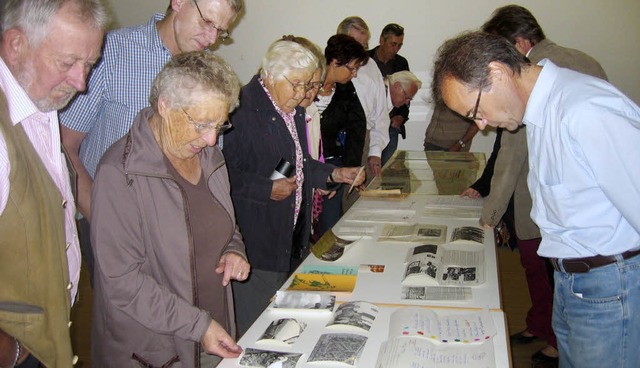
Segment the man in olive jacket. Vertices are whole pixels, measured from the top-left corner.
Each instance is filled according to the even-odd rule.
[[[76,92],[84,90],[88,71],[99,57],[107,18],[104,6],[97,0],[4,0],[0,6],[0,133],[0,265],[0,367],[38,367],[70,367],[77,359],[72,353],[69,330],[70,309],[76,296],[80,267],[80,255],[75,226],[75,206],[65,158],[61,151],[57,117],[57,110],[65,106]]]

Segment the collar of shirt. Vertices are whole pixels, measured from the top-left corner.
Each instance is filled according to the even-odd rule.
[[[544,106],[546,102],[546,96],[548,96],[551,90],[559,68],[548,59],[542,59],[537,65],[542,66],[543,68],[530,94],[523,119],[523,123],[526,125],[534,125],[539,127],[544,125],[545,120],[541,114],[544,110]]]
[[[386,95],[386,102],[388,111],[390,111],[394,108],[391,97],[391,93],[390,88],[392,87],[388,85],[388,82],[385,78]]]
[[[10,108],[10,114],[13,125],[15,125],[24,120],[31,117],[36,120],[49,122],[52,116],[55,116],[55,112],[41,113],[28,96],[26,92],[17,81],[2,59],[0,57],[0,86],[3,90]]]
[[[165,14],[159,13],[155,13],[151,18],[147,24],[148,35],[148,39],[153,49],[159,48],[163,48],[170,52],[163,43],[157,27],[157,23],[165,18]]]

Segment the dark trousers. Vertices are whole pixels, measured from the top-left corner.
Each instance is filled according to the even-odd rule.
[[[342,202],[344,194],[344,186],[340,185],[336,191],[336,195],[332,198],[324,197],[322,212],[320,215],[320,232],[319,236],[320,236],[333,227],[339,220],[342,215]],[[330,159],[326,159],[325,163],[331,164],[337,167],[343,167],[342,158],[332,158]]]
[[[79,240],[81,251],[82,256],[90,276],[90,283],[93,288],[94,260],[94,256],[90,240],[90,223],[84,218],[80,218],[77,222]]]
[[[548,344],[554,347],[558,345],[552,327],[553,299],[553,288],[549,276],[548,260],[536,254],[542,239],[538,238],[527,240],[517,240],[521,263],[525,270],[526,278],[532,305],[527,314],[526,320],[527,330],[534,335],[546,339]]]

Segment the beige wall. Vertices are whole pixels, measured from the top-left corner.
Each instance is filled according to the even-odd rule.
[[[429,75],[433,56],[438,46],[446,39],[464,30],[478,28],[490,15],[494,9],[511,2],[494,0],[245,0],[245,10],[232,29],[232,42],[218,46],[216,52],[232,64],[244,84],[258,68],[262,56],[271,42],[285,34],[293,34],[307,37],[322,47],[326,44],[326,39],[335,32],[337,24],[346,16],[359,15],[366,20],[372,32],[371,47],[377,45],[379,33],[383,26],[390,22],[397,22],[405,27],[405,41],[400,53],[408,59],[412,70],[421,75],[425,88],[429,87]],[[609,76],[610,81],[635,101],[640,104],[640,34],[640,0],[524,0],[518,3],[532,11],[544,30],[548,38],[561,45],[578,49],[590,54],[600,62]],[[164,12],[169,0],[108,0],[113,10],[118,24],[124,26],[146,22],[153,12]],[[423,133],[429,113],[420,113],[412,122],[421,124],[414,131]],[[412,142],[400,142],[403,149],[421,149],[421,137],[414,137]],[[485,151],[491,149],[492,140],[490,136],[480,147],[475,144],[471,149]],[[427,97],[425,89],[422,94]]]

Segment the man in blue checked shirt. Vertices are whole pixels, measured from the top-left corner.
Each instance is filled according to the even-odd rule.
[[[80,95],[59,115],[62,142],[77,172],[78,182],[78,209],[84,217],[79,224],[82,252],[92,275],[93,259],[88,236],[92,180],[98,163],[107,148],[127,133],[139,110],[149,105],[148,99],[152,81],[172,55],[180,53],[208,48],[218,40],[229,38],[228,29],[243,6],[243,0],[171,0],[165,14],[156,14],[145,24],[112,31],[107,34],[101,60],[90,75],[86,93]]]

